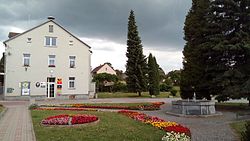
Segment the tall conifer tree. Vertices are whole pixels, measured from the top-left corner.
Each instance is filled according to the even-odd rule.
[[[184,58],[183,63],[183,69],[181,73],[181,84],[180,82],[181,97],[185,99],[188,98],[192,98],[195,90],[197,98],[202,98],[207,97],[205,98],[210,99],[210,95],[206,92],[209,87],[203,85],[206,83],[200,83],[205,80],[204,79],[205,67],[203,55],[203,48],[202,44],[206,41],[207,27],[206,15],[208,14],[209,0],[193,0],[192,2],[192,6],[186,18],[184,29],[184,36],[185,34],[184,40],[186,40],[186,44],[183,51]]]
[[[148,58],[148,80],[149,84],[148,86],[149,94],[152,95],[159,95],[160,91],[159,82],[159,65],[158,65],[155,57],[150,53],[149,57]]]
[[[126,74],[127,76],[126,81],[128,89],[128,91],[138,93],[140,97],[141,96],[141,92],[146,89],[146,70],[147,68],[145,56],[143,54],[143,48],[137,27],[135,19],[134,13],[131,9],[130,15],[128,19],[128,24],[127,43],[127,50],[126,55],[128,59],[127,61],[126,68]]]

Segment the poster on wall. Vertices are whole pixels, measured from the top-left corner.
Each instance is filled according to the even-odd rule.
[[[63,79],[59,78],[57,80],[57,96],[61,96],[62,92],[62,80]]]
[[[24,81],[26,82],[21,82],[21,95],[23,96],[30,95],[30,82]]]

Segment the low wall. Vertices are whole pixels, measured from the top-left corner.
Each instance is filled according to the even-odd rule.
[[[215,103],[214,101],[202,100],[179,100],[177,101],[172,101],[172,112],[185,115],[209,115],[214,114],[216,113],[215,108]]]

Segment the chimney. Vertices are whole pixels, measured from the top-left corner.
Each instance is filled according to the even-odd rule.
[[[56,19],[52,16],[48,16],[47,20],[48,19],[49,20],[53,20]]]
[[[21,33],[9,32],[8,37],[11,38]]]

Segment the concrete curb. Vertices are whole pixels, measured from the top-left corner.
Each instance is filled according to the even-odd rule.
[[[31,114],[31,110],[27,109],[29,110],[29,114],[31,121],[29,122],[31,122],[32,136],[32,140],[35,141],[36,141],[36,136],[34,131],[33,122]]]
[[[3,117],[6,112],[7,112],[8,108],[4,107],[3,111],[0,113],[0,119]]]
[[[166,113],[165,111],[166,114],[179,117],[192,118],[204,118],[217,116],[221,116],[224,115],[220,112],[216,112],[215,114],[207,115],[187,115],[175,113],[167,111]]]

